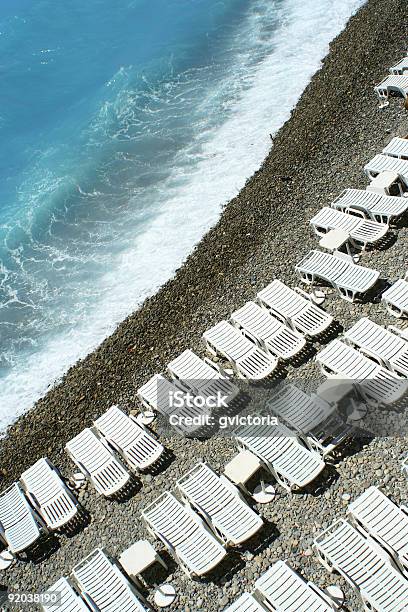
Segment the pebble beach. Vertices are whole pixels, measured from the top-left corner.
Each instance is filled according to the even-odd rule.
[[[276,277],[291,286],[299,285],[294,269],[297,262],[318,244],[308,222],[321,207],[329,205],[345,187],[365,188],[368,182],[362,167],[394,137],[408,135],[408,113],[399,97],[391,100],[388,108],[379,111],[373,88],[406,51],[408,18],[406,0],[368,0],[333,42],[320,70],[313,78],[287,122],[274,138],[271,149],[262,166],[225,208],[218,223],[206,234],[174,277],[137,311],[127,318],[99,348],[69,370],[63,380],[12,425],[0,441],[0,483],[3,490],[40,457],[48,456],[69,480],[75,470],[64,449],[64,444],[114,404],[136,415],[140,410],[135,391],[154,374],[165,370],[166,364],[188,347],[204,357],[203,332],[249,300]],[[408,482],[401,472],[401,461],[408,451],[405,413],[390,407],[380,412],[369,426],[374,436],[359,436],[324,471],[313,488],[291,495],[277,485],[277,496],[271,504],[255,507],[267,523],[259,536],[238,551],[233,551],[212,575],[200,580],[189,580],[156,541],[155,546],[169,565],[169,571],[152,577],[151,583],[161,580],[174,584],[178,595],[170,609],[179,612],[212,612],[224,609],[245,591],[252,591],[255,580],[277,560],[285,559],[307,579],[323,587],[337,583],[345,593],[345,609],[355,612],[364,610],[359,598],[340,576],[328,574],[312,550],[313,539],[337,518],[346,516],[348,503],[371,485],[379,486],[398,503],[408,500]],[[160,437],[169,458],[157,473],[140,475],[135,492],[122,502],[101,498],[89,484],[78,492],[88,517],[87,523],[75,533],[59,535],[43,557],[15,563],[0,575],[0,585],[15,591],[39,591],[54,583],[97,546],[105,548],[115,558],[136,539],[152,539],[142,522],[140,511],[164,491],[173,490],[176,480],[202,459],[220,473],[237,451],[231,438],[216,435],[200,440],[170,435]],[[406,222],[391,230],[391,238],[383,248],[363,253],[360,264],[381,271],[381,279],[394,281],[406,273],[408,257],[408,226]],[[408,327],[407,322],[396,322],[378,301],[350,304],[331,291],[323,306],[345,330],[365,315],[380,324]],[[312,356],[323,347],[324,340],[311,344],[308,360],[286,365],[281,375],[287,381],[324,381]],[[144,593],[151,604],[154,589],[150,587]]]

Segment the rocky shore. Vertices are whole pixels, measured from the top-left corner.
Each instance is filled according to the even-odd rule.
[[[388,108],[380,112],[372,89],[406,50],[408,16],[406,0],[369,0],[332,44],[330,52],[287,122],[275,137],[270,154],[237,197],[227,205],[218,224],[205,236],[176,275],[138,311],[128,317],[96,351],[70,369],[61,382],[12,426],[0,443],[0,473],[2,490],[40,457],[48,456],[68,478],[74,470],[64,450],[65,443],[114,403],[129,411],[137,408],[136,389],[187,347],[203,355],[202,332],[229,314],[276,277],[292,285],[297,284],[293,266],[317,243],[308,226],[309,219],[323,206],[328,204],[346,187],[365,188],[367,181],[361,168],[394,137],[408,134],[408,116],[399,99],[392,100]],[[170,575],[164,576],[178,589],[178,598],[171,609],[180,611],[221,610],[245,590],[252,590],[254,581],[275,559],[288,559],[306,578],[324,586],[335,582],[345,589],[348,610],[362,610],[359,600],[338,576],[330,578],[311,551],[312,538],[339,516],[344,516],[348,501],[373,484],[381,485],[397,502],[408,498],[408,486],[400,471],[400,460],[408,448],[400,415],[391,410],[381,417],[380,431],[401,434],[356,441],[353,448],[325,471],[317,489],[290,497],[281,489],[273,504],[256,508],[268,523],[260,538],[243,553],[232,553],[217,575],[202,581],[189,581],[169,559]],[[103,500],[88,486],[79,496],[91,518],[88,526],[74,535],[58,537],[54,550],[41,560],[20,562],[1,574],[0,582],[11,589],[31,591],[46,588],[97,546],[104,546],[114,556],[140,537],[148,537],[140,519],[140,510],[163,491],[173,489],[175,481],[202,457],[219,472],[236,451],[232,440],[217,436],[201,441],[170,436],[161,440],[174,457],[160,474],[142,476],[139,490],[124,503]],[[379,270],[383,279],[396,280],[408,267],[408,231],[406,222],[393,232],[394,240],[384,249],[364,253],[360,264]],[[395,324],[379,303],[349,304],[332,294],[324,305],[345,330],[363,315],[383,324]],[[288,380],[321,378],[313,361],[287,367],[284,375]]]

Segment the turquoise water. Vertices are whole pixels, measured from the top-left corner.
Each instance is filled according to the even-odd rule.
[[[326,51],[329,42],[339,31],[362,0],[115,0],[69,0],[2,0],[0,7],[0,129],[2,146],[0,150],[0,429],[25,410],[73,363],[97,345],[119,322],[170,277],[205,231],[217,220],[223,204],[238,191],[264,158],[270,145],[269,134],[280,128]]]

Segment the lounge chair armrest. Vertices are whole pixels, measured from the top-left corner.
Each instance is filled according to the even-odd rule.
[[[93,601],[87,593],[82,590],[81,591],[81,596],[85,601],[86,603],[90,608],[93,612],[97,612],[99,610],[97,606],[95,605]]]
[[[309,301],[312,301],[312,297],[311,294],[308,293],[302,289],[296,286],[294,289],[295,293],[296,292]]]
[[[401,329],[392,325],[388,325],[387,328],[390,332],[403,339],[408,341],[408,329]]]
[[[230,490],[232,494],[246,503],[246,501],[244,497],[241,493],[237,486],[232,483],[224,474],[221,474],[219,478],[222,483]]]
[[[401,511],[405,513],[408,517],[408,506],[404,505],[406,504],[401,504],[400,507]]]
[[[359,348],[359,352],[375,362],[379,365],[387,369],[387,365],[382,358],[375,354],[375,353],[364,347],[360,347],[362,348]]]
[[[226,378],[230,378],[225,370],[220,364],[216,363],[206,356],[205,356],[203,360],[206,363],[220,374]]]
[[[380,545],[378,541],[372,537],[373,536],[368,535],[367,542],[383,560],[391,565],[395,569],[399,569],[391,555],[382,545]],[[382,541],[383,545],[386,546],[385,542]]]
[[[333,599],[320,588],[315,584],[312,582],[308,581],[307,584],[311,590],[312,590],[320,597],[331,607],[336,610],[338,610],[339,606],[335,603]]]
[[[368,219],[367,215],[362,211],[358,209],[353,207],[354,206],[350,206],[346,208],[345,212],[354,216],[359,216],[363,219]]]
[[[35,495],[30,491],[25,488],[27,487],[24,487],[24,492],[26,496],[30,502],[34,507],[38,512],[40,509],[40,505]]]
[[[251,332],[246,329],[243,328],[240,330],[243,335],[254,344],[257,348],[262,349],[262,347],[259,341]]]

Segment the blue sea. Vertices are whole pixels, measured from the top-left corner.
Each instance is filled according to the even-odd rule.
[[[120,321],[170,278],[205,232],[216,222],[225,203],[238,192],[250,175],[258,168],[271,146],[270,136],[284,123],[328,49],[329,44],[364,0],[114,0],[1,0],[0,11],[0,431],[27,409],[77,360],[97,346]]]

